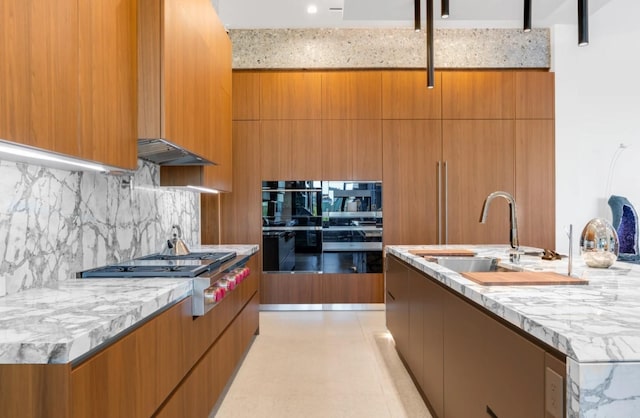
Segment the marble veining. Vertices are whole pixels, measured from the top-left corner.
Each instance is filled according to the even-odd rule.
[[[344,68],[424,68],[426,64],[426,42],[424,33],[417,33],[411,28],[363,28],[359,29],[234,29],[229,32],[233,46],[233,69],[290,69],[311,68],[315,69]],[[550,30],[538,28],[526,34],[519,29],[435,29],[434,38],[435,68],[550,68]]]
[[[86,354],[160,310],[192,294],[193,288],[191,279],[173,278],[150,278],[146,279],[75,279],[56,282],[50,282],[48,286],[27,290],[0,298],[0,364],[21,364],[68,363]],[[240,256],[250,256],[258,251],[258,245],[208,245],[195,247],[191,250],[218,251],[233,251]]]
[[[199,195],[188,191],[159,188],[159,166],[140,161],[138,170],[133,174],[131,187],[121,187],[121,177],[89,172],[73,172],[47,168],[29,164],[0,161],[0,269],[0,297],[4,290],[10,294],[73,278],[78,271],[159,251],[169,235],[171,224],[181,224],[186,243],[200,244],[200,220]]]
[[[79,279],[62,281],[49,287],[33,289],[0,298],[0,364],[29,363],[67,363],[79,357],[162,308],[189,296],[192,290],[192,280],[178,279],[104,279],[84,280]]]
[[[633,264],[618,262],[609,269],[589,269],[578,256],[574,260],[573,276],[589,279],[589,285],[525,286],[482,286],[466,279],[457,273],[408,253],[408,249],[429,248],[429,246],[388,246],[385,251],[398,257],[476,303],[567,355],[567,415],[573,417],[624,417],[640,415],[640,268]],[[553,271],[566,274],[567,261],[545,261],[537,257],[523,256],[519,268],[535,271]],[[493,256],[508,261],[508,248],[504,246],[450,246],[473,249],[481,256]],[[504,266],[515,266],[502,260]]]

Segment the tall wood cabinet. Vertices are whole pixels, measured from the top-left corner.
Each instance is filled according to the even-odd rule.
[[[126,169],[135,169],[137,165],[136,140],[137,121],[136,114],[136,29],[137,13],[136,0],[104,0],[89,2],[68,1],[46,2],[7,0],[0,7],[0,138],[50,151]]]

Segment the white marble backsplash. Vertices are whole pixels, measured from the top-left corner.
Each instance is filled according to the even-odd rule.
[[[198,194],[181,190],[171,190],[159,187],[159,166],[141,161],[129,187],[121,187],[123,177],[87,172],[71,172],[27,164],[0,160],[0,253],[2,257],[0,265],[0,297],[4,283],[8,294],[73,278],[78,271],[159,251],[168,237],[173,224],[180,224],[186,243],[200,245],[200,199]]]

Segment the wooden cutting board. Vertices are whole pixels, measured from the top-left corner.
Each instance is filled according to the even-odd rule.
[[[475,256],[476,252],[470,250],[462,249],[417,249],[415,250],[409,250],[408,252],[414,255],[426,257],[449,256]]]
[[[460,274],[466,278],[482,285],[491,286],[520,285],[583,285],[588,284],[588,280],[571,277],[552,272],[469,272]]]

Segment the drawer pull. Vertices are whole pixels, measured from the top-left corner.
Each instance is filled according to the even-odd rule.
[[[388,296],[393,300],[395,301],[395,297],[388,291],[387,292]]]
[[[486,409],[486,411],[489,416],[493,418],[498,418],[498,417],[491,409],[487,404]]]

